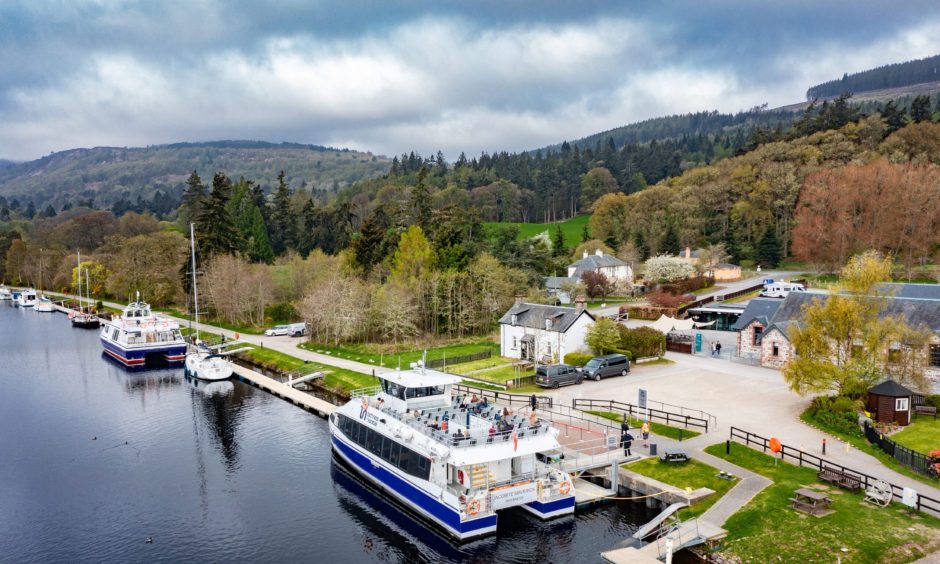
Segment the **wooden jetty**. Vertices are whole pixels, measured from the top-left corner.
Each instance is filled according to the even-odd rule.
[[[233,365],[234,373],[232,377],[264,390],[301,408],[325,418],[332,414],[336,406],[326,401],[303,392],[253,370],[237,365]]]

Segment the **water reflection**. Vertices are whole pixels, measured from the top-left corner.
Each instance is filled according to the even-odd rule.
[[[236,432],[242,420],[242,407],[245,400],[248,388],[243,386],[237,387],[230,381],[205,382],[188,376],[183,377],[192,390],[190,395],[193,406],[194,417],[199,416],[221,455],[225,466],[228,472],[234,472],[238,467],[238,443],[236,437]]]

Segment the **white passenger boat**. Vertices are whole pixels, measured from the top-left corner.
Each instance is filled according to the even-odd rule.
[[[11,290],[4,285],[0,285],[0,301],[7,301],[12,299],[12,294]]]
[[[37,299],[34,306],[34,311],[39,312],[48,313],[56,311],[52,300],[43,295]]]
[[[497,431],[497,415],[501,408],[481,403],[463,408],[460,397],[452,398],[451,389],[460,379],[445,373],[419,368],[414,370],[380,374],[380,389],[354,398],[330,416],[333,451],[358,473],[418,515],[457,539],[466,540],[494,533],[497,527],[497,511],[517,506],[545,520],[574,513],[575,499],[571,477],[565,472],[539,460],[536,455],[558,449],[557,430],[540,418],[529,424],[528,417],[514,416],[507,418],[514,428]]]
[[[20,291],[18,296],[15,300],[15,305],[18,307],[33,307],[37,299],[37,295],[34,289],[25,289]]]
[[[153,313],[149,304],[141,301],[138,292],[137,301],[128,305],[121,315],[104,322],[100,337],[105,352],[116,360],[129,367],[141,367],[155,362],[164,361],[171,364],[184,362],[186,343],[180,332],[178,323],[162,315]]]
[[[195,320],[195,331],[191,336],[193,341],[187,350],[185,360],[185,371],[187,375],[202,380],[217,381],[229,379],[233,373],[233,368],[227,359],[213,352],[207,345],[200,340],[198,327],[199,323],[198,317],[199,313],[194,230],[194,224],[191,223],[191,257],[192,279],[193,309]]]

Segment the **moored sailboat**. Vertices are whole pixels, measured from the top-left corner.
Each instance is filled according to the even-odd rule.
[[[198,327],[199,321],[198,298],[194,230],[194,225],[190,223],[191,239],[192,291],[193,298],[192,302],[195,325],[194,331],[190,336],[192,341],[187,350],[185,360],[185,371],[187,375],[201,380],[214,381],[225,380],[232,376],[233,369],[229,361],[219,354],[214,354],[210,348],[200,340]]]
[[[86,309],[83,303],[82,286],[82,272],[80,254],[78,252],[78,268],[77,272],[78,290],[78,298],[79,306],[78,310],[68,314],[73,327],[82,328],[96,328],[100,326],[100,320],[97,314],[95,313],[91,304],[90,287],[90,279],[87,268],[84,272],[86,280],[85,289],[88,296],[89,304]]]

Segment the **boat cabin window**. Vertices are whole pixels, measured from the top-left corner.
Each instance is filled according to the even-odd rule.
[[[391,396],[404,400],[432,396],[445,395],[445,386],[414,387],[409,388],[388,380],[382,379],[381,384],[382,391]]]
[[[350,440],[403,471],[411,475],[426,480],[430,478],[430,460],[425,456],[407,447],[369,427],[344,415],[339,414],[336,423],[339,428]]]

